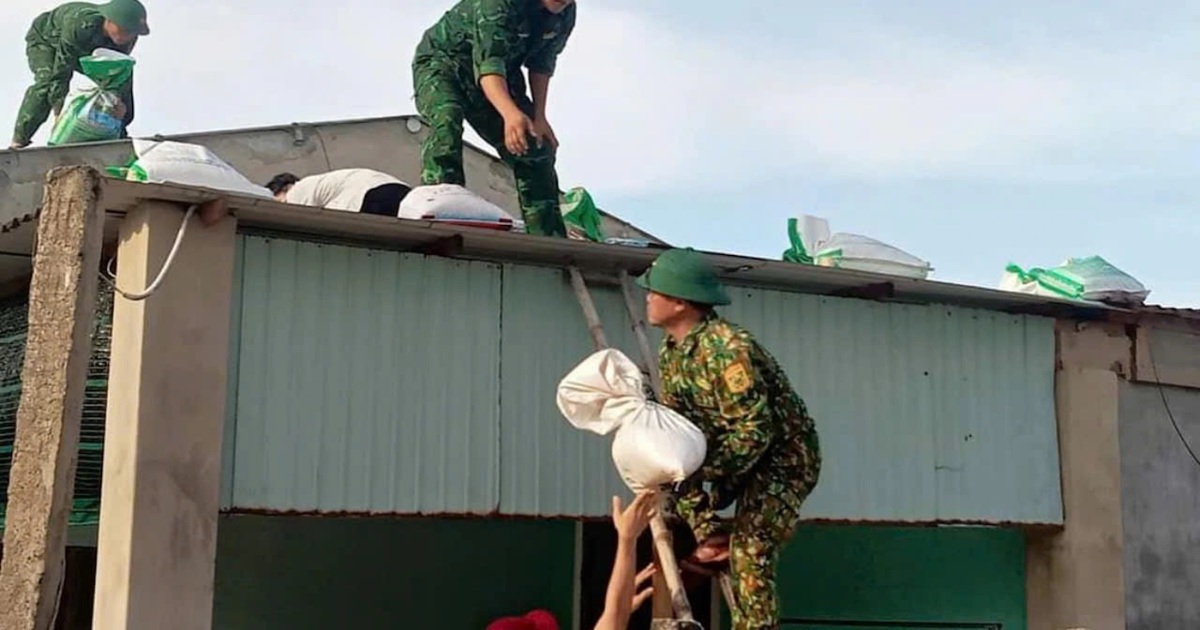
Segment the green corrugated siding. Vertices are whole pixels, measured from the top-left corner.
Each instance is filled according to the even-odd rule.
[[[346,629],[481,630],[492,620],[542,607],[554,613],[563,628],[569,628],[573,610],[575,525],[567,521],[476,519],[430,519],[226,516],[219,522],[213,629],[218,630]]]
[[[591,351],[588,333],[564,272],[558,269],[481,263],[247,236],[243,248],[233,505],[244,508],[405,512],[494,512],[551,516],[604,516],[612,493],[623,490],[612,471],[609,439],[576,431],[561,417],[554,403],[557,381]],[[827,461],[821,482],[806,507],[807,517],[872,521],[1062,523],[1054,406],[1054,334],[1052,320],[936,305],[902,305],[734,287],[735,303],[724,312],[753,331],[782,362],[817,418]],[[612,342],[639,360],[618,290],[596,286],[594,295]]]
[[[74,503],[70,518],[71,525],[89,525],[98,523],[103,457],[103,450],[112,320],[113,292],[102,285],[97,296],[92,334],[92,351],[84,397],[79,450],[74,489]],[[28,295],[23,295],[0,304],[0,528],[3,524],[7,505],[7,493],[15,435],[17,410],[21,394],[21,379],[28,326]]]

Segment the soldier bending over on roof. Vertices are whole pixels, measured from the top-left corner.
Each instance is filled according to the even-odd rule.
[[[780,617],[775,588],[777,555],[797,527],[801,505],[817,483],[822,462],[817,431],[805,405],[774,358],[744,329],[715,314],[713,306],[730,304],[730,299],[709,264],[693,249],[664,252],[637,282],[647,291],[647,321],[666,332],[659,357],[663,386],[663,403],[696,423],[706,436],[709,451],[703,466],[683,487],[675,511],[690,524],[699,545],[691,560],[699,564],[720,564],[728,560],[736,584],[737,610],[731,610],[734,630],[776,629]],[[716,513],[737,501],[737,510],[732,522],[723,522]]]
[[[575,24],[575,0],[461,0],[425,32],[415,52],[412,69],[418,111],[433,129],[422,146],[423,166],[421,184],[465,184],[462,155],[464,118],[494,148],[513,170],[527,233],[565,237],[566,231],[559,206],[559,187],[555,164],[558,141],[546,118],[548,84]],[[532,99],[527,95],[522,66],[528,68]]]
[[[34,83],[26,92],[18,113],[10,148],[19,149],[29,145],[34,135],[52,112],[59,113],[67,94],[72,76],[79,68],[79,59],[90,55],[98,48],[106,48],[127,54],[131,53],[139,37],[149,34],[144,6],[137,0],[112,0],[106,4],[98,5],[82,2],[69,2],[41,14],[34,20],[26,36],[26,53],[29,66],[34,75]],[[119,96],[124,108],[123,122],[127,128],[134,118],[133,83],[132,77],[124,86]]]

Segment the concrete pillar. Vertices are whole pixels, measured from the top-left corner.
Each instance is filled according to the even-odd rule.
[[[225,416],[230,314],[235,244],[235,220],[229,216],[207,228],[198,216],[192,218],[173,263],[156,293],[141,301],[115,298],[101,512],[99,531],[94,626],[97,630],[211,629],[223,427]],[[175,204],[143,201],[123,221],[118,259],[117,286],[127,292],[142,292],[159,272],[176,236],[185,208]]]
[[[29,324],[9,488],[3,559],[0,574],[0,628],[7,630],[48,630],[53,627],[63,580],[68,517],[70,513],[83,400],[91,351],[90,335],[94,314],[102,238],[103,214],[96,205],[100,181],[97,172],[84,166],[52,170],[48,175],[38,225],[28,314]]]
[[[1132,356],[1131,342],[1121,326],[1064,322],[1058,326],[1059,364],[1056,376],[1056,399],[1064,508],[1064,529],[1056,532],[1030,532],[1027,550],[1027,610],[1029,630],[1064,630],[1074,628],[1093,630],[1125,630],[1120,450],[1118,429],[1119,383],[1129,372]]]

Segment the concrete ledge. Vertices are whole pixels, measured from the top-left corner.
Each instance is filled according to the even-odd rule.
[[[1138,326],[1136,330],[1135,343],[1135,359],[1133,377],[1134,382],[1168,385],[1187,388],[1200,389],[1200,334],[1189,332],[1144,326]]]

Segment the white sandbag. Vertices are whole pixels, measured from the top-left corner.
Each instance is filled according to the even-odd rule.
[[[837,233],[820,243],[821,250],[814,256],[816,265],[921,279],[927,278],[932,268],[929,263],[896,247],[862,235],[843,233]]]
[[[811,215],[803,214],[795,219],[797,236],[806,252],[817,252],[822,250],[823,244],[829,241],[831,237],[830,227],[826,219]]]
[[[1080,258],[1069,258],[1060,266],[1048,269],[1038,268],[1023,269],[1014,264],[1008,264],[998,287],[1003,290],[1054,297],[1131,305],[1143,304],[1150,292],[1140,281],[1121,270],[1098,255]]]
[[[1082,258],[1070,258],[1058,271],[1081,282],[1084,288],[1080,295],[1082,299],[1086,300],[1132,304],[1142,304],[1151,292],[1139,281],[1099,256],[1090,256]]]
[[[134,138],[133,145],[138,158],[129,168],[127,179],[136,181],[162,183],[173,183],[200,187],[246,195],[273,198],[271,191],[252,182],[205,146],[172,141],[158,141]]]
[[[129,55],[112,49],[98,48],[89,55],[79,59],[79,71],[70,80],[70,92],[53,125],[47,142],[47,146],[114,140],[121,137],[125,128],[124,120],[126,104],[122,102],[119,93],[131,79],[136,61]]]
[[[398,215],[402,219],[511,222],[514,218],[501,208],[461,186],[449,184],[419,186],[412,189],[400,203]]]
[[[783,253],[783,260],[792,262],[921,279],[927,278],[932,269],[929,263],[894,246],[863,235],[844,233],[831,234],[828,222],[822,218],[805,214],[788,220],[788,235],[790,247]]]
[[[612,447],[612,457],[620,476],[633,492],[683,481],[702,466],[706,453],[706,443],[703,433],[690,421],[667,407],[645,398],[643,377],[637,366],[619,350],[604,349],[589,356],[561,380],[557,393],[557,403],[561,412],[574,427],[602,435],[615,432]]]

